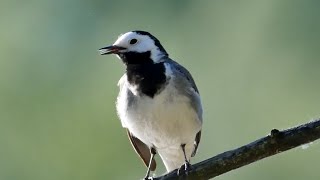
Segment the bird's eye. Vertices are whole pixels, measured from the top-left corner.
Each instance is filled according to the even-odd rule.
[[[129,43],[132,45],[136,43],[137,43],[137,39],[131,39]]]

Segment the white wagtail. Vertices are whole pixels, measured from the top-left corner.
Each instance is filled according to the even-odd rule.
[[[129,138],[135,150],[148,168],[145,179],[149,178],[150,171],[156,170],[156,163],[154,159],[155,153],[159,154],[168,172],[179,168],[178,173],[182,172],[187,173],[190,167],[189,159],[195,155],[201,138],[202,116],[202,107],[199,92],[191,75],[183,66],[172,60],[157,38],[145,31],[131,31],[120,36],[113,45],[99,49],[101,55],[112,54],[116,54],[126,66],[126,72],[121,78],[118,83],[120,90],[117,100],[116,107],[123,127],[126,128]]]

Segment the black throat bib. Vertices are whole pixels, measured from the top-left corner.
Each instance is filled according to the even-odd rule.
[[[146,95],[152,98],[164,88],[166,83],[165,67],[163,62],[158,63],[154,63],[150,58],[151,53],[149,51],[142,53],[130,52],[124,53],[119,55],[126,66],[126,72],[129,83],[136,86],[139,93]]]

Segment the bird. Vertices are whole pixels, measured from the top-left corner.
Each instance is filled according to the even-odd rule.
[[[196,154],[201,139],[202,121],[202,116],[203,112],[200,95],[197,87],[193,78],[188,70],[178,63],[170,58],[169,55],[158,39],[147,31],[136,30],[121,34],[113,44],[99,49],[100,55],[115,54],[122,61],[125,66],[125,73],[119,80],[118,85],[120,90],[117,98],[116,105],[117,113],[122,125],[126,130],[130,141],[134,149],[147,167],[146,179],[150,178],[150,171],[155,171],[156,167],[155,155],[159,154],[168,173],[177,169],[178,175],[182,174],[187,175],[192,168],[190,162],[190,158]]]

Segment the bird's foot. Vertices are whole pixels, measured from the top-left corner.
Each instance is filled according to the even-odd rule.
[[[149,176],[147,177],[146,177],[142,180],[153,180],[154,178]]]
[[[178,176],[183,175],[188,175],[189,172],[192,168],[191,164],[188,162],[187,162],[184,164],[178,169],[177,174]]]
[[[148,174],[150,174],[150,172],[148,172],[143,179],[144,180],[153,180],[154,178]]]

